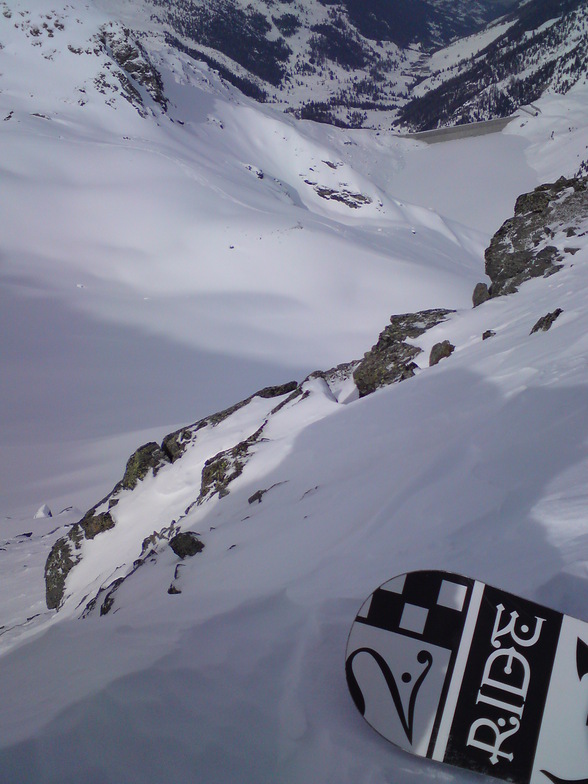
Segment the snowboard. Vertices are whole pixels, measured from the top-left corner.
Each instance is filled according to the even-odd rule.
[[[388,741],[416,755],[521,784],[588,784],[588,623],[463,576],[440,571],[420,571],[400,575],[381,585],[363,604],[351,628],[346,651],[346,679],[354,703],[369,725]]]

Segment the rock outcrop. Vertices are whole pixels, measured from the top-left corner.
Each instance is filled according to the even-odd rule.
[[[326,371],[315,371],[300,383],[292,381],[282,385],[267,387],[230,407],[169,434],[160,443],[150,442],[136,450],[127,462],[123,477],[108,495],[92,508],[53,546],[45,566],[47,608],[58,609],[64,601],[67,576],[81,559],[82,543],[113,529],[117,524],[117,506],[123,494],[134,492],[140,482],[163,471],[184,457],[187,450],[198,443],[197,461],[200,483],[186,498],[185,512],[145,538],[140,556],[131,564],[124,564],[114,582],[102,585],[86,605],[87,613],[100,606],[101,615],[110,612],[118,587],[143,564],[158,557],[162,542],[171,546],[180,558],[199,552],[205,545],[193,531],[180,532],[182,522],[195,507],[229,494],[231,484],[242,475],[248,462],[268,442],[269,423],[298,406],[306,406],[309,398],[319,395],[335,403],[345,403],[370,394],[383,387],[411,378],[417,370],[416,358],[422,353],[418,338],[445,321],[454,311],[443,309],[431,309],[418,312],[393,315],[375,344],[361,359],[339,365]],[[588,212],[588,178],[562,179],[550,185],[544,185],[517,199],[514,217],[505,222],[493,238],[486,254],[486,270],[492,282],[490,287],[479,283],[474,294],[474,304],[480,304],[489,298],[514,292],[524,280],[556,272],[567,253],[572,256],[578,251],[573,238],[585,234],[585,217]],[[429,367],[451,355],[456,348],[448,339],[442,339],[433,346],[429,359]],[[562,312],[559,308],[538,321],[531,332],[547,331]],[[235,429],[230,422],[219,439],[215,434],[208,443],[208,434],[236,414],[240,415]],[[255,399],[277,400],[268,406],[258,406],[253,416],[241,411]],[[268,488],[249,495],[248,504],[260,503]],[[178,567],[169,593],[180,593]],[[485,340],[497,334],[487,328],[481,338]],[[309,410],[311,422],[315,415],[311,404]]]
[[[435,309],[413,313],[391,316],[390,325],[384,329],[375,345],[365,355],[363,360],[355,371],[353,375],[360,397],[364,397],[377,389],[413,376],[417,366],[414,360],[423,350],[409,341],[417,338],[446,319],[454,311],[442,309]]]
[[[439,363],[442,359],[447,358],[452,354],[456,347],[448,340],[443,341],[435,344],[431,350],[429,360],[429,366],[431,367]]]
[[[163,466],[174,462],[181,457],[188,445],[194,442],[199,432],[208,426],[214,427],[250,402],[254,397],[271,398],[283,396],[298,389],[296,381],[282,385],[265,388],[235,405],[166,436],[160,445],[152,441],[138,448],[128,459],[123,477],[108,495],[86,513],[83,518],[72,527],[66,536],[60,538],[51,549],[45,565],[46,604],[49,609],[58,609],[63,601],[67,576],[81,558],[81,543],[111,529],[116,525],[115,510],[122,493],[132,491],[150,472],[155,476]],[[201,493],[202,500],[217,493],[221,496],[226,493],[226,485],[241,473],[244,458],[253,441],[248,439],[225,454],[218,455],[210,460],[203,473]]]
[[[563,311],[560,307],[555,310],[547,314],[539,319],[536,323],[531,330],[530,335],[540,331],[544,331],[545,332],[549,330],[555,321],[561,314]]]
[[[488,286],[479,283],[474,291],[474,305],[479,305],[488,298],[513,293],[525,281],[535,277],[548,276],[559,270],[566,255],[573,255],[576,249],[571,245],[562,249],[560,239],[573,237],[576,231],[575,226],[588,213],[588,177],[567,179],[562,177],[554,183],[541,185],[532,192],[519,196],[515,205],[514,216],[506,221],[496,233],[485,253],[485,270],[492,283]],[[558,243],[553,242],[558,236]]]
[[[169,540],[169,546],[178,557],[182,559],[193,556],[199,553],[204,549],[204,545],[196,533],[189,531],[178,533]]]
[[[122,78],[119,72],[119,79],[123,87],[123,93],[132,103],[136,103],[139,110],[144,112],[144,104],[138,88],[143,88],[149,95],[166,112],[168,103],[164,93],[163,82],[160,74],[150,60],[146,52],[139,42],[131,37],[131,31],[125,28],[120,29],[104,27],[99,36],[100,42],[122,71]]]

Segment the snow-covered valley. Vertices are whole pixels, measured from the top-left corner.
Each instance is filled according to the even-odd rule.
[[[0,782],[165,782],[187,777],[200,782],[354,782],[474,781],[474,776],[415,759],[391,747],[361,721],[346,690],[343,665],[346,636],[363,599],[390,576],[417,568],[436,568],[465,573],[585,619],[587,544],[586,534],[588,214],[554,226],[545,240],[562,257],[561,270],[472,308],[473,287],[484,279],[484,249],[514,209],[516,197],[546,182],[576,175],[587,156],[588,88],[542,97],[538,115],[520,114],[499,134],[432,145],[379,132],[301,122],[242,96],[207,67],[168,47],[157,34],[143,36],[136,60],[153,65],[161,76],[167,112],[145,83],[122,77],[113,50],[130,40],[119,23],[94,4],[11,0],[0,17],[1,248],[0,610]],[[408,343],[420,346],[410,377],[360,398],[352,372],[393,316],[438,308],[456,311]],[[50,550],[93,507],[110,515],[114,526],[80,541],[58,612],[45,604],[44,566]],[[108,498],[132,451],[179,429],[183,453]],[[174,531],[197,532],[203,551],[181,560],[167,544]],[[206,483],[206,462],[247,444],[229,459],[243,463],[227,483],[227,464]],[[430,368],[429,351],[443,340],[454,346],[452,355]],[[559,311],[548,331],[530,332],[542,317]],[[246,405],[201,426],[201,420],[247,399]],[[294,386],[251,398],[255,391],[292,381]],[[351,370],[307,377],[352,362]]]

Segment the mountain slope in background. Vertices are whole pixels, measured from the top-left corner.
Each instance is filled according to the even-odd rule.
[[[169,45],[208,63],[241,90],[256,99],[277,105],[301,118],[349,126],[387,128],[397,123],[414,130],[509,116],[520,107],[537,100],[546,89],[563,92],[586,77],[587,24],[585,4],[579,0],[531,0],[525,4],[463,2],[409,2],[338,3],[315,0],[274,3],[250,3],[234,0],[175,0],[171,3],[145,4],[143,20],[150,15],[150,34],[164,35]]]
[[[420,95],[404,107],[400,115],[400,121],[417,130],[510,116],[520,107],[535,102],[547,91],[564,94],[576,83],[586,83],[588,55],[588,10],[585,3],[574,0],[547,2],[529,2],[496,28],[496,37],[486,46],[461,54],[462,43],[433,55],[428,67],[437,70],[414,89]]]
[[[373,782],[473,781],[473,777],[407,756],[375,735],[356,712],[345,685],[343,659],[349,626],[367,594],[392,575],[412,569],[439,568],[465,573],[582,617],[587,595],[586,487],[588,234],[584,182],[573,178],[587,161],[588,88],[578,82],[564,94],[546,93],[537,102],[538,113],[514,119],[501,133],[431,145],[370,130],[348,130],[301,121],[241,95],[212,69],[172,44],[143,5],[11,0],[0,15],[0,131],[3,145],[0,307],[3,373],[0,447],[3,466],[0,533],[0,781],[7,784],[87,781],[94,784],[171,781],[369,784]],[[507,277],[495,259],[507,257]]]
[[[398,107],[404,104],[418,64],[419,75],[425,53],[481,28],[512,6],[512,2],[482,2],[478,0],[462,0],[449,4],[445,1],[407,0],[338,3],[315,0],[246,3],[242,0],[176,0],[165,2],[145,2],[143,18],[150,17],[150,29],[164,33],[168,43],[200,60],[204,60],[240,89],[256,99],[277,104],[301,117],[350,126],[390,121]],[[371,111],[388,112],[378,119]],[[129,23],[137,22],[137,14],[131,13]]]

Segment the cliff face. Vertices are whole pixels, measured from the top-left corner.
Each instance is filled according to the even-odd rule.
[[[480,304],[485,299],[515,292],[524,281],[537,277],[547,277],[560,269],[564,259],[573,257],[579,247],[575,239],[582,232],[580,226],[588,211],[588,177],[567,179],[562,177],[556,183],[541,185],[530,193],[521,195],[516,202],[513,217],[508,219],[493,237],[485,253],[485,271],[491,281],[490,287],[479,283],[474,294],[474,305]]]

